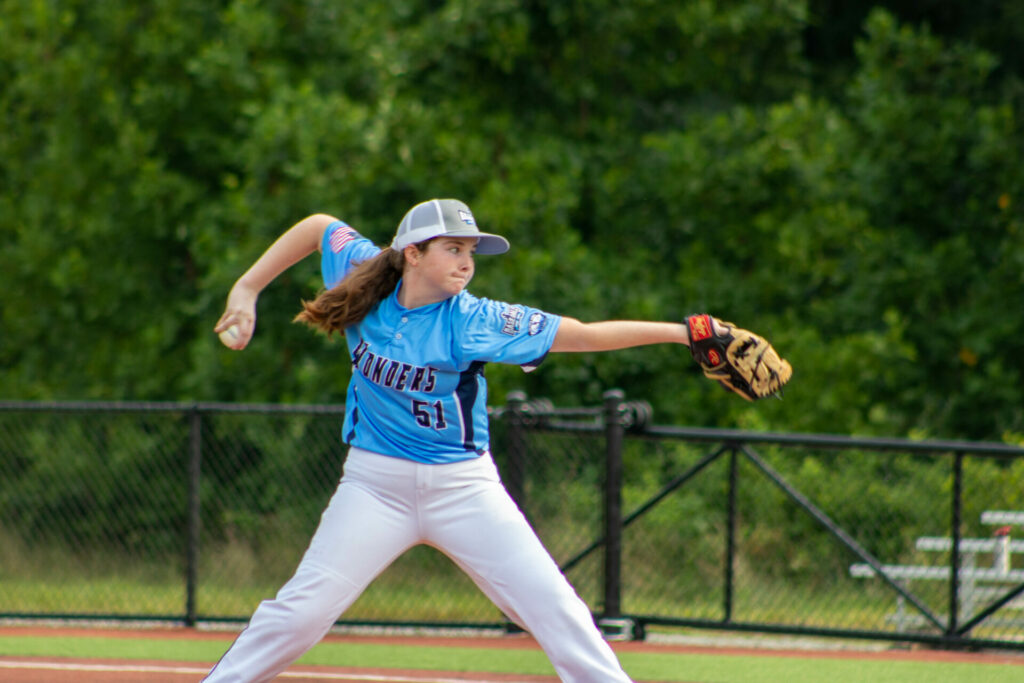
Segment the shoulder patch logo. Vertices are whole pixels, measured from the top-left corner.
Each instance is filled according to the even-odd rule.
[[[524,310],[519,305],[513,305],[505,308],[501,314],[504,323],[501,330],[502,333],[510,336],[514,335],[519,331],[521,322],[525,314]]]
[[[547,316],[540,312],[534,312],[530,317],[528,323],[528,334],[533,337],[543,331],[547,323]]]
[[[329,242],[332,252],[336,253],[340,253],[345,246],[356,238],[357,234],[351,227],[343,223],[334,229],[330,237]]]

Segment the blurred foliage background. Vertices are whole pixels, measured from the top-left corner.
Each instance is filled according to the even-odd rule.
[[[472,292],[590,320],[621,318],[672,320],[704,310],[767,335],[797,369],[784,400],[747,404],[701,378],[685,349],[666,346],[550,358],[536,374],[498,365],[488,368],[492,404],[515,388],[562,405],[595,404],[611,386],[654,405],[656,422],[793,431],[1024,441],[1024,232],[1024,5],[1001,1],[713,0],[174,0],[123,2],[0,0],[0,398],[341,402],[349,371],[344,346],[288,322],[320,285],[315,257],[294,268],[263,292],[254,342],[241,354],[222,348],[212,332],[231,284],[283,230],[314,211],[334,214],[384,244],[409,206],[428,197],[453,196],[471,204],[483,229],[507,235],[514,247],[506,257],[480,257]]]

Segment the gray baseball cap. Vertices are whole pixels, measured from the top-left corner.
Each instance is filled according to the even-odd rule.
[[[454,199],[432,199],[415,206],[406,213],[401,222],[391,245],[393,249],[400,251],[406,246],[444,235],[455,237],[473,237],[478,238],[476,254],[500,254],[509,251],[509,243],[504,237],[481,232],[478,227],[471,211],[465,203]]]

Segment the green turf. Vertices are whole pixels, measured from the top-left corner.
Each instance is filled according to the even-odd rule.
[[[62,637],[4,636],[0,630],[0,656],[24,656],[84,658],[137,659],[160,659],[176,661],[213,662],[218,660],[231,641],[184,640],[137,638],[92,637]]]
[[[634,679],[649,681],[697,681],[704,683],[934,683],[1010,683],[1024,681],[1024,666],[938,662],[885,661],[857,659],[821,659],[747,655],[661,654],[640,654],[624,653],[620,659],[624,667]]]
[[[754,654],[734,655],[659,653],[626,653],[620,655],[623,665],[634,679],[644,681],[717,683],[865,683],[931,683],[935,681],[946,683],[1017,683],[1024,679],[1024,665],[862,660],[850,658],[820,659]],[[552,675],[554,670],[540,651],[521,649],[420,646],[327,642],[316,646],[299,661],[306,664],[336,666],[416,668],[425,670],[464,671]],[[151,638],[4,636],[0,629],[0,656],[50,656],[92,658],[159,659],[186,662],[214,662],[221,656],[231,640],[179,640]]]

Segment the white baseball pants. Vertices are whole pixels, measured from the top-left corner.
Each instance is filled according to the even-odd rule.
[[[211,683],[269,681],[319,641],[376,576],[406,550],[418,544],[432,545],[450,557],[508,617],[533,635],[547,655],[562,681],[573,683],[625,683],[631,682],[593,621],[590,611],[562,574],[500,482],[498,472],[489,453],[470,461],[441,465],[427,465],[351,447],[344,468],[344,474],[295,573],[272,600],[261,602],[245,629],[204,681]]]

